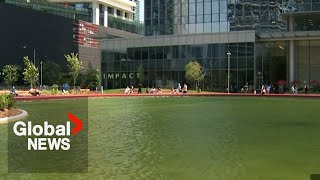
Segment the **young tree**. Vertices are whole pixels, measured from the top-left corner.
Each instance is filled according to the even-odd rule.
[[[137,70],[138,78],[141,84],[143,83],[144,79],[144,72],[145,72],[142,64],[140,64],[137,68]]]
[[[190,61],[185,67],[186,74],[185,75],[187,80],[191,81],[196,83],[196,89],[198,92],[198,87],[200,82],[204,79],[205,75],[205,74],[201,65],[196,61]]]
[[[17,65],[13,65],[9,64],[10,65],[5,65],[3,68],[4,78],[5,82],[11,85],[13,85],[18,79],[18,67]]]
[[[79,75],[83,67],[82,68],[82,63],[78,58],[78,54],[71,53],[71,55],[64,55],[67,61],[68,65],[68,66],[70,70],[69,74],[71,75],[73,79],[73,84],[75,90],[75,86],[76,84],[77,78]]]
[[[38,78],[39,74],[38,68],[28,59],[28,56],[26,56],[26,58],[25,56],[23,60],[24,62],[25,67],[24,69],[23,76],[24,74],[24,79],[25,81],[30,83],[31,88],[33,88],[34,83],[35,83]]]

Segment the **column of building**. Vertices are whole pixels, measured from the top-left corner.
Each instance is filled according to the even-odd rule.
[[[92,11],[93,15],[92,13],[93,21],[92,20],[93,24],[99,25],[100,14],[99,3],[97,2],[92,2]]]
[[[99,3],[97,2],[93,2],[92,5],[92,13],[93,21],[92,19],[93,24],[100,25],[100,12]],[[106,5],[105,4],[103,8],[104,20],[103,25],[106,27],[108,27],[108,6]]]
[[[104,26],[107,27],[108,27],[108,6],[106,5],[104,5]]]
[[[294,50],[295,52],[294,44],[294,40],[289,40],[289,82],[293,82],[295,79],[295,55]],[[291,15],[290,14],[288,21],[289,32],[293,32],[294,30],[294,17]]]

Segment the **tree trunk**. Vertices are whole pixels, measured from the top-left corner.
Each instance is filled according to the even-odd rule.
[[[75,90],[76,78],[74,78],[74,90]]]
[[[199,87],[199,79],[197,82],[197,92],[199,93],[200,92]]]

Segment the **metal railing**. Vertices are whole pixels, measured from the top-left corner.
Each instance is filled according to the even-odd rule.
[[[138,34],[144,35],[144,24],[141,22],[136,20],[128,19],[122,19],[122,17],[117,17],[113,15],[109,14],[108,15],[108,25],[110,28],[114,28],[116,29],[125,31]]]

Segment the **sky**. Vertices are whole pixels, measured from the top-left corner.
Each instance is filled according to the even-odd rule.
[[[140,0],[140,10],[139,8],[140,12],[140,21],[144,21],[144,0]]]

